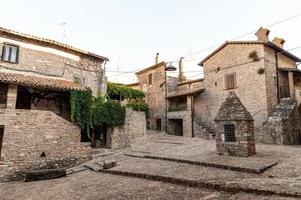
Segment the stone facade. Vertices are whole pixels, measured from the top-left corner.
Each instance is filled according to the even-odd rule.
[[[80,143],[81,136],[80,129],[77,125],[70,122],[70,109],[68,105],[68,97],[71,89],[81,89],[85,87],[90,87],[95,95],[99,92],[106,92],[106,77],[104,76],[102,67],[108,59],[55,41],[20,33],[6,29],[0,28],[0,52],[1,58],[0,62],[1,82],[2,86],[8,83],[8,90],[6,100],[6,105],[3,101],[5,97],[2,90],[2,106],[0,109],[0,126],[4,128],[0,162],[0,176],[6,180],[13,180],[22,178],[27,170],[32,170],[63,167],[71,167],[91,158],[91,150],[90,143]],[[13,61],[3,59],[9,51],[11,55],[13,50],[5,51],[3,50],[14,47],[17,53],[8,57],[14,56],[18,58]],[[19,103],[22,108],[18,107]]]
[[[0,172],[4,180],[14,180],[22,178],[26,170],[32,170],[50,168],[67,167],[71,167],[84,161],[90,159],[91,153],[90,155],[91,149],[90,144],[84,144],[80,142],[80,131],[79,127],[50,111],[28,110],[15,109],[14,106],[16,99],[16,86],[11,86],[9,90],[7,108],[5,109],[0,109],[0,124],[4,126],[3,142],[0,165],[2,169]]]
[[[146,117],[144,112],[137,111],[133,111],[132,109],[127,108],[126,110],[125,125],[122,127],[108,128],[107,133],[107,142],[106,146],[109,148],[115,149],[119,149],[131,146],[134,143],[146,136]]]
[[[255,136],[257,141],[268,143],[262,135],[266,133],[267,123],[268,117],[272,114],[278,103],[277,83],[280,86],[288,84],[288,72],[281,73],[279,70],[290,68],[296,68],[296,64],[294,60],[285,55],[280,54],[276,59],[275,55],[276,50],[262,43],[255,42],[234,42],[230,42],[209,58],[202,63],[204,68],[205,76],[204,81],[205,91],[196,98],[196,115],[200,117],[203,124],[207,124],[214,129],[216,129],[213,119],[217,113],[220,106],[226,97],[228,91],[225,87],[225,75],[235,73],[236,75],[236,87],[230,90],[235,92],[254,119]],[[260,59],[254,61],[247,56],[254,51],[255,51]],[[278,68],[278,71],[276,67],[276,60],[277,58]],[[277,82],[277,77],[279,81]]]
[[[18,57],[18,63],[13,63],[0,61],[0,70],[18,71],[24,73],[57,78],[62,78],[74,81],[74,78],[79,78],[83,81],[83,85],[90,87],[95,95],[103,86],[103,69],[102,69],[105,59],[103,59],[81,53],[44,42],[3,32],[0,31],[0,55],[2,55],[3,45],[8,44],[18,46],[19,50]]]
[[[217,154],[221,155],[242,156],[250,156],[255,154],[254,124],[253,119],[251,115],[244,106],[234,92],[229,92],[229,93],[225,101],[221,106],[219,110],[217,115],[214,120],[216,122],[217,128],[216,140]]]

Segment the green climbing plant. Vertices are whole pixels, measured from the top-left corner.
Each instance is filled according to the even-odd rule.
[[[131,88],[130,87],[114,83],[108,83],[107,86],[107,95],[109,99],[116,100],[122,100],[126,99],[131,100],[136,100],[143,99],[145,96],[143,92],[139,90]]]
[[[91,89],[87,89],[86,91],[71,91],[70,96],[71,117],[71,120],[75,123],[76,123],[81,127],[82,131],[88,134],[89,135],[92,123],[92,93]]]

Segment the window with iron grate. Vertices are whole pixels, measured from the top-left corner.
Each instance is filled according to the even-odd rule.
[[[224,132],[225,142],[234,142],[236,141],[235,134],[235,125],[233,124],[225,124],[224,127]]]

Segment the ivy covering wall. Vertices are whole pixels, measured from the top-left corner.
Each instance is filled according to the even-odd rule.
[[[84,91],[71,91],[70,97],[71,113],[71,120],[80,126],[83,134],[84,132],[91,139],[90,135],[91,129],[101,126],[105,124],[111,127],[120,127],[124,125],[125,121],[126,110],[125,107],[129,107],[136,111],[141,111],[145,112],[147,120],[149,119],[150,115],[149,107],[143,100],[144,96],[143,92],[139,90],[133,89],[129,87],[113,83],[108,83],[107,92],[107,96],[101,96],[93,97],[91,89]],[[125,106],[121,105],[120,101],[126,99],[129,103]]]
[[[114,83],[108,83],[107,86],[107,95],[109,99],[117,100],[121,101],[126,99],[131,100],[143,99],[145,96],[143,92],[139,90],[134,89],[127,86],[122,85]]]

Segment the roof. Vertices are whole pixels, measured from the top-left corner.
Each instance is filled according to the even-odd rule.
[[[108,61],[110,60],[106,57],[101,56],[84,50],[71,46],[67,44],[63,43],[53,40],[45,38],[35,36],[28,34],[21,33],[13,30],[7,29],[0,27],[0,33],[4,33],[9,34],[20,37],[37,41],[45,43],[69,50],[79,53],[94,57],[100,59]]]
[[[201,66],[203,65],[205,61],[206,61],[221,50],[229,44],[251,44],[249,45],[256,44],[260,44],[265,45],[273,49],[278,53],[280,53],[287,56],[288,57],[292,59],[296,62],[301,62],[301,58],[298,57],[294,55],[280,47],[279,47],[271,42],[255,41],[227,41],[219,47],[210,54],[203,59],[199,64]]]
[[[140,84],[137,82],[135,83],[131,83],[125,85],[127,86],[136,86]]]
[[[195,89],[183,90],[185,91],[175,92],[170,94],[166,96],[167,100],[169,98],[173,98],[183,96],[195,95],[204,91],[206,89],[202,88],[193,88]]]
[[[253,121],[253,119],[251,115],[242,103],[235,93],[236,92],[230,91],[226,99],[222,104],[220,108],[216,117],[215,117],[214,121]]]
[[[85,90],[86,88],[72,81],[61,79],[47,78],[21,74],[15,73],[0,72],[0,82],[5,83],[11,83],[23,86],[31,87],[35,88],[48,89],[61,91],[78,90]]]
[[[189,80],[183,81],[177,84],[179,85],[183,85],[192,83],[201,82],[205,79],[202,78],[201,79]]]
[[[147,68],[141,70],[137,72],[136,71],[136,75],[139,75],[145,72],[149,71],[153,69],[155,69],[162,66],[163,65],[165,65],[165,62],[161,62],[159,63],[154,65]]]

